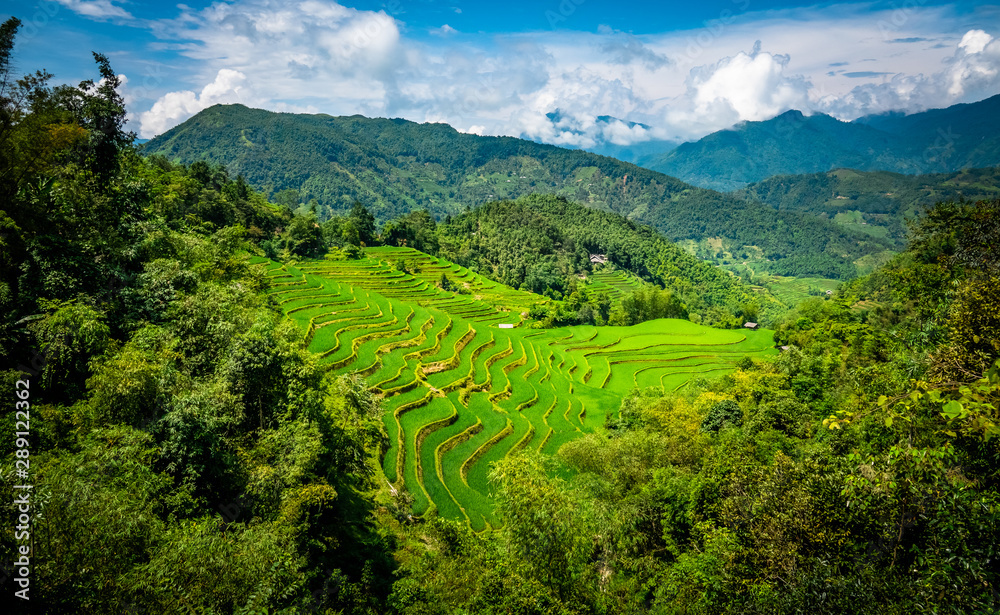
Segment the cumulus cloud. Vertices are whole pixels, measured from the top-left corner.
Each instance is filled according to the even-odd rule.
[[[633,35],[613,29],[608,26],[602,25],[597,32],[603,36],[600,48],[605,60],[614,64],[627,65],[638,62],[653,70],[667,66],[670,62],[668,57],[654,51]]]
[[[573,112],[565,112],[558,109],[543,115],[526,112],[518,119],[522,130],[522,136],[547,143],[578,148],[591,148],[602,144],[629,145],[650,140],[654,135],[648,126],[609,116],[595,116]]]
[[[140,136],[148,138],[159,134],[180,123],[204,109],[216,104],[243,102],[249,102],[243,94],[246,88],[247,78],[243,73],[229,69],[221,69],[216,76],[215,80],[207,85],[197,94],[192,91],[180,91],[168,93],[157,101],[150,110],[140,114]]]
[[[400,45],[400,33],[395,19],[383,12],[361,11],[326,0],[308,0],[294,4],[271,0],[243,0],[236,3],[216,3],[198,11],[186,9],[178,18],[152,23],[154,34],[166,41],[180,41],[180,53],[196,61],[203,71],[194,78],[204,83],[213,80],[197,96],[190,90],[171,92],[160,97],[149,112],[140,115],[140,134],[147,136],[162,132],[211,104],[248,97],[271,110],[291,99],[293,107],[309,106],[309,99],[326,100],[333,104],[327,111],[349,113],[371,111],[383,102],[388,92],[398,90],[394,73],[408,62]],[[254,90],[248,80],[249,76],[262,87]]]
[[[444,37],[458,32],[456,29],[447,24],[445,24],[440,27],[433,29],[430,32],[432,35]]]
[[[969,94],[976,96],[994,90],[1000,83],[1000,40],[995,39],[985,31],[976,29],[966,33],[960,43],[950,66],[945,72],[949,81],[948,94],[956,99]]]
[[[522,136],[553,144],[586,147],[608,143],[626,145],[650,139],[693,139],[745,120],[765,120],[789,109],[826,112],[844,119],[889,109],[915,110],[978,98],[999,92],[1000,45],[986,29],[958,29],[941,7],[922,7],[886,33],[878,29],[878,15],[848,7],[786,10],[723,20],[709,28],[639,37],[604,26],[596,32],[530,32],[484,37],[458,36],[451,26],[415,31],[384,12],[353,9],[330,0],[232,0],[193,10],[181,4],[177,18],[148,23],[164,49],[176,50],[188,63],[187,80],[150,99],[151,108],[138,116],[142,136],[154,136],[216,102],[241,102],[274,110],[304,110],[446,122],[465,132]],[[940,50],[931,41],[947,41],[948,49]],[[765,42],[747,49],[756,37]]]
[[[974,29],[965,33],[954,49],[953,55],[944,60],[944,69],[929,75],[919,74],[896,74],[881,83],[868,83],[860,85],[843,95],[829,95],[817,101],[817,108],[839,117],[850,119],[863,115],[895,110],[905,110],[911,112],[947,106],[960,102],[970,102],[996,94],[1000,87],[1000,42],[984,30]]]
[[[578,67],[572,70],[552,72],[540,88],[523,98],[523,105],[511,118],[510,124],[520,136],[552,144],[586,148],[608,142],[624,145],[653,138],[646,127],[618,120],[638,115],[645,115],[650,109],[650,104],[637,94],[633,75],[627,71],[620,72],[616,77],[607,77],[594,70],[584,67]]]
[[[111,2],[111,0],[55,0],[59,4],[68,8],[74,12],[85,17],[97,20],[126,19],[132,19],[132,15],[127,11]]]
[[[442,26],[430,40],[403,39],[400,24],[383,12],[359,11],[328,0],[309,0],[295,5],[271,0],[241,0],[230,4],[217,3],[199,11],[188,9],[175,19],[153,23],[154,33],[204,69],[192,79],[197,84],[216,79],[220,69],[232,70],[251,77],[257,88],[244,84],[243,94],[260,100],[262,105],[272,109],[282,100],[314,105],[330,113],[400,116],[419,121],[445,121],[464,131],[474,129],[489,134],[530,134],[565,142],[604,138],[599,134],[583,137],[553,131],[544,115],[558,107],[572,109],[599,132],[611,129],[608,137],[621,141],[637,129],[599,127],[593,118],[599,115],[627,115],[643,107],[634,70],[642,75],[669,65],[668,58],[631,35],[606,28],[587,39],[588,54],[598,67],[583,66],[578,59],[567,62],[555,57],[548,42],[532,35],[501,36],[489,41],[453,41],[454,28]],[[194,87],[162,95],[149,112],[140,116],[142,135],[152,135],[182,121],[202,105]]]
[[[757,41],[751,51],[724,58],[712,65],[699,67],[691,70],[686,83],[686,92],[667,109],[664,118],[668,124],[676,127],[681,136],[689,137],[732,125],[739,122],[766,120],[790,109],[808,110],[811,106],[808,95],[811,83],[803,77],[784,74],[790,59],[788,55],[767,53],[761,50],[761,42]]]

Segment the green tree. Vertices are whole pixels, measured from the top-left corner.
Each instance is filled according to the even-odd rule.
[[[577,497],[561,480],[549,478],[540,457],[523,455],[506,458],[496,464],[491,473],[491,479],[496,489],[497,512],[504,521],[504,535],[510,554],[523,561],[531,572],[562,599],[567,599],[582,589],[582,579],[586,574],[586,565],[594,545],[586,511]]]
[[[359,202],[355,202],[350,211],[348,218],[353,225],[357,232],[358,243],[354,244],[362,247],[374,245],[376,232],[375,219],[372,213],[363,205]]]
[[[292,254],[303,257],[317,257],[322,255],[326,248],[322,230],[316,220],[311,214],[307,216],[295,216],[286,230],[284,241],[286,249]]]
[[[104,314],[85,303],[74,301],[58,306],[55,310],[33,325],[37,344],[42,350],[45,360],[42,376],[42,383],[53,399],[67,401],[79,397],[90,371],[89,362],[103,353],[110,344],[110,330],[106,323]]]
[[[730,426],[738,426],[742,425],[743,419],[743,411],[735,400],[727,399],[714,404],[709,411],[701,426],[701,430],[705,432],[716,432],[725,427]]]

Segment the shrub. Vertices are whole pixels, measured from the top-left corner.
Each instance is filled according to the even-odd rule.
[[[729,399],[715,403],[710,410],[707,416],[702,423],[700,429],[704,432],[717,432],[724,427],[731,426],[738,426],[742,425],[742,411],[739,405],[733,400]]]

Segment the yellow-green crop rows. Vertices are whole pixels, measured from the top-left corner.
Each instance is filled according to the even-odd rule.
[[[544,298],[505,287],[449,262],[406,248],[367,248],[365,258],[345,261],[315,260],[285,264],[258,259],[267,269],[273,296],[285,314],[301,327],[310,350],[320,355],[322,364],[339,373],[358,373],[383,400],[383,420],[391,443],[382,460],[385,477],[397,489],[406,489],[413,495],[417,514],[434,509],[443,516],[467,521],[477,531],[495,523],[488,478],[490,463],[527,448],[553,454],[561,445],[599,427],[634,386],[675,390],[696,376],[726,373],[743,356],[773,353],[770,331],[716,330],[681,320],[663,319],[628,327],[583,326],[543,330],[524,328],[522,315]],[[436,285],[444,272],[463,292],[444,292]]]
[[[606,292],[613,303],[619,302],[629,294],[643,288],[646,283],[629,272],[619,271],[602,271],[592,272],[588,277],[589,287],[590,292]]]

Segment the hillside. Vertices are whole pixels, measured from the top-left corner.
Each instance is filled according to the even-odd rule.
[[[494,279],[517,288],[569,297],[574,292],[584,292],[592,287],[590,278],[593,273],[615,269],[630,272],[671,292],[681,304],[671,316],[688,316],[717,325],[740,326],[744,320],[756,320],[761,309],[778,308],[769,296],[757,293],[723,270],[700,261],[665,239],[651,228],[637,224],[610,213],[589,209],[561,198],[544,195],[533,195],[513,201],[491,202],[453,219],[450,223],[437,226],[441,255],[485,273]],[[590,254],[602,254],[607,260],[607,264],[595,265],[590,261]]]
[[[314,201],[320,220],[346,210],[357,200],[369,208],[381,222],[424,207],[439,219],[494,200],[511,199],[531,193],[556,194],[593,208],[612,211],[660,230],[671,240],[722,238],[736,251],[775,268],[777,273],[803,273],[836,277],[850,277],[859,258],[886,250],[889,243],[793,212],[775,212],[772,208],[692,186],[668,176],[607,157],[506,137],[484,137],[461,133],[444,124],[418,124],[404,120],[273,113],[237,105],[218,105],[205,110],[145,145],[143,152],[188,164],[200,160],[225,165],[231,173],[243,175],[250,184],[273,194],[277,200],[293,206]]]
[[[412,512],[460,521],[477,531],[498,525],[488,477],[491,465],[528,450],[554,454],[560,447],[600,428],[634,386],[650,387],[663,392],[675,390],[698,378],[731,373],[740,359],[774,355],[772,331],[722,331],[675,319],[660,319],[629,327],[581,326],[542,330],[526,328],[518,313],[539,298],[486,280],[450,262],[407,248],[369,248],[364,258],[344,260],[322,259],[291,263],[254,259],[266,267],[273,298],[305,335],[305,346],[319,356],[319,365],[335,374],[357,374],[380,399],[388,446],[381,458],[382,468],[393,489],[413,496]],[[444,291],[434,284],[444,274],[471,292],[467,294]],[[397,268],[405,262],[410,274]]]
[[[226,165],[230,172],[243,175],[251,185],[274,193],[295,189],[299,204],[317,200],[320,217],[347,209],[357,200],[372,210],[381,222],[419,208],[426,208],[438,218],[481,203],[540,191],[560,194],[589,205],[626,214],[640,214],[654,208],[657,203],[669,197],[697,198],[702,191],[685,195],[691,187],[674,179],[610,158],[509,137],[484,137],[460,133],[446,124],[419,124],[404,120],[275,113],[233,105],[215,105],[149,142],[143,150],[147,155],[160,154],[174,161],[189,163],[200,160]]]
[[[914,176],[882,171],[866,172],[844,169],[814,174],[777,176],[752,184],[737,192],[738,196],[760,201],[778,210],[797,211],[828,218],[845,227],[889,239],[899,246],[904,244],[907,230],[906,220],[916,216],[935,203],[941,201],[975,200],[996,198],[1000,193],[1000,168],[971,169],[957,172]]]
[[[728,130],[719,131],[692,143],[686,143],[660,156],[642,161],[645,166],[699,186],[721,190],[734,190],[771,176],[825,172],[835,168],[850,168],[869,171],[880,170],[909,174],[951,172],[963,169],[1000,165],[1000,99],[999,95],[979,102],[908,115],[890,114],[863,117],[853,122],[844,122],[822,114],[807,116],[798,111],[790,111],[766,121],[741,123]]]
[[[3,514],[11,523],[0,537],[8,613],[127,613],[415,615],[829,614],[998,613],[1000,607],[1000,266],[1000,200],[937,204],[915,221],[908,243],[886,266],[803,301],[770,328],[719,329],[676,318],[544,328],[531,314],[561,302],[498,283],[471,268],[407,245],[376,246],[374,217],[361,205],[326,221],[282,207],[218,166],[140,157],[131,142],[119,73],[97,53],[95,82],[49,87],[41,70],[0,98],[0,343]],[[616,262],[667,277],[673,267],[704,273],[691,290],[710,296],[719,270],[694,262],[648,228],[547,194],[485,205],[438,223],[423,209],[384,227],[382,237],[420,243],[494,273],[553,255],[558,274],[609,295],[620,315],[638,306],[635,295],[673,307],[669,291],[652,291]],[[0,23],[0,84],[3,78],[19,19]],[[580,279],[579,249],[603,249],[610,260]]]

